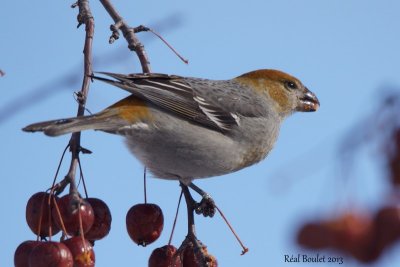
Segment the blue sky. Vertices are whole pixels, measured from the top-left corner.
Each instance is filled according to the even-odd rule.
[[[297,226],[308,216],[327,214],[340,210],[343,202],[372,208],[383,201],[386,186],[371,163],[380,155],[361,154],[362,178],[358,177],[348,192],[342,189],[337,164],[337,147],[346,130],[372,111],[378,103],[384,86],[400,87],[399,63],[400,32],[399,1],[319,1],[315,0],[303,1],[284,0],[278,1],[181,1],[113,1],[121,14],[131,26],[143,24],[158,30],[191,63],[184,65],[157,39],[148,32],[139,35],[147,50],[154,72],[215,79],[228,79],[251,70],[266,68],[280,69],[297,77],[320,98],[321,108],[317,113],[296,114],[285,122],[275,148],[265,161],[237,173],[197,182],[199,186],[211,194],[250,250],[245,256],[240,256],[240,248],[220,218],[208,219],[196,218],[198,237],[217,258],[221,266],[285,266],[284,255],[304,252],[292,243]],[[2,139],[1,169],[3,192],[0,196],[3,236],[0,242],[0,266],[12,266],[13,251],[22,241],[35,238],[25,223],[25,205],[31,195],[50,186],[59,159],[69,137],[49,138],[40,134],[27,134],[19,130],[24,126],[35,121],[73,116],[77,108],[72,92],[80,90],[84,29],[76,29],[77,10],[72,10],[67,2],[7,1],[0,11],[2,41],[0,45],[0,67],[6,74],[0,81],[0,127]],[[131,242],[125,228],[125,216],[130,206],[143,201],[142,188],[142,167],[130,154],[119,137],[92,131],[83,134],[82,145],[95,153],[81,157],[90,196],[102,198],[109,206],[114,217],[110,235],[95,245],[97,266],[145,266],[152,250],[167,243],[179,194],[178,183],[154,179],[148,181],[149,201],[159,204],[166,215],[164,233],[158,241],[146,248],[138,247]],[[110,19],[97,1],[91,1],[95,21],[94,54],[94,70],[127,73],[141,71],[138,61],[122,39],[112,45],[108,44]],[[127,94],[117,89],[97,82],[92,84],[87,107],[93,112],[99,111]],[[182,208],[173,242],[177,247],[185,237],[186,218]],[[390,266],[400,259],[393,250],[378,266]],[[69,162],[68,156],[60,174],[66,174]],[[14,112],[16,100],[22,100],[22,108]],[[355,266],[355,261],[346,258],[344,266]],[[33,99],[32,92],[42,92]],[[337,255],[327,250],[324,255]]]

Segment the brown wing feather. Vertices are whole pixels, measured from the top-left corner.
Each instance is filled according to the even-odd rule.
[[[224,132],[230,129],[233,125],[237,125],[235,118],[229,113],[222,110],[215,106],[210,105],[206,100],[197,97],[191,86],[180,76],[153,73],[149,74],[132,74],[126,75],[111,73],[101,72],[101,74],[108,75],[116,80],[112,80],[96,76],[93,76],[94,79],[100,80],[121,88],[144,100],[148,101],[158,107],[208,128]]]

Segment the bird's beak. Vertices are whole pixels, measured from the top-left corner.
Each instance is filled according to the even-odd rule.
[[[306,88],[305,87],[305,91],[302,97],[299,98],[299,105],[298,105],[296,110],[302,112],[312,112],[317,111],[320,105],[318,98],[315,95],[315,94],[310,91]]]

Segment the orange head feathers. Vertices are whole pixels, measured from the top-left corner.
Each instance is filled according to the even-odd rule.
[[[295,111],[316,111],[319,107],[319,102],[315,95],[311,92],[296,78],[288,74],[281,71],[269,69],[263,69],[246,73],[234,79],[235,80],[240,83],[251,88],[273,100],[279,112],[285,114],[289,114]]]

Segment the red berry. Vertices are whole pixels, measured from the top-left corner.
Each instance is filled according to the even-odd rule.
[[[31,252],[37,245],[41,244],[41,242],[39,241],[25,241],[19,245],[16,250],[14,256],[14,266],[17,267],[25,267],[29,266],[29,256]]]
[[[396,152],[396,154],[390,159],[389,160],[389,168],[390,170],[392,183],[395,185],[400,185],[400,150]]]
[[[94,267],[95,265],[95,256],[94,251],[92,246],[88,240],[84,239],[83,240],[81,236],[77,236],[66,240],[62,242],[68,247],[72,254],[74,262],[74,267]]]
[[[78,207],[78,203],[73,203],[71,195],[65,195],[57,201],[58,207],[65,227],[68,234],[74,236],[78,236],[80,231],[79,212]],[[94,220],[94,214],[93,210],[91,206],[86,200],[80,199],[80,212],[82,220],[82,227],[84,233],[88,232],[93,224]],[[61,223],[60,218],[57,212],[56,207],[52,211],[52,215],[56,224],[61,228]]]
[[[51,230],[52,236],[56,234],[61,230],[54,222],[51,216],[51,207],[53,207],[53,199],[51,199],[50,208],[48,204],[50,194],[43,192],[38,192],[30,197],[27,204],[26,209],[26,220],[28,225],[33,232],[37,235],[39,234],[42,237],[48,237],[50,233],[50,227],[51,225]],[[38,232],[40,227],[40,233]]]
[[[95,198],[87,198],[86,200],[91,206],[94,212],[94,222],[92,226],[89,231],[85,234],[85,238],[89,240],[98,240],[104,238],[109,232],[111,227],[111,223],[112,219],[110,211],[106,203],[99,199]]]
[[[34,248],[30,254],[29,259],[29,267],[73,267],[73,260],[72,255],[70,251],[67,246],[61,243],[57,242],[50,241],[48,242],[42,242]]]
[[[127,214],[126,219],[126,224],[128,233],[132,240],[139,245],[145,246],[153,242],[158,239],[161,234],[163,227],[163,216],[162,211],[158,205],[154,204],[138,204],[132,207],[131,207]]]
[[[382,250],[391,245],[395,242],[400,239],[400,206],[387,206],[380,209],[375,216],[374,220],[375,224],[376,234],[376,239],[375,241],[378,247],[382,249]]]
[[[339,217],[324,223],[328,227],[333,237],[333,242],[332,247],[336,248],[350,254],[355,258],[363,262],[372,262],[377,254],[373,252],[374,225],[370,217],[360,213],[348,212]]]
[[[213,267],[217,267],[218,263],[216,259],[213,255],[209,254],[206,246],[202,244],[199,240],[198,242],[199,242],[201,246],[201,250],[194,247],[192,243],[187,243],[182,253],[182,262],[183,266],[188,267],[195,267],[202,266]]]
[[[348,212],[344,214],[324,221],[319,221],[306,224],[300,230],[297,237],[297,242],[301,245],[311,249],[316,249],[333,248],[350,255],[361,262],[371,262],[377,259],[380,254],[375,248],[374,236],[374,225],[370,217],[364,214]]]
[[[182,254],[183,260],[182,259],[183,266],[188,267],[193,267],[202,266],[200,257],[197,256],[192,246],[187,246],[184,250]],[[201,256],[200,254],[199,256]]]
[[[396,146],[397,151],[400,153],[400,128],[397,128],[394,133],[393,136],[394,134],[394,142]]]
[[[174,246],[170,245],[165,245],[165,246],[155,249],[152,253],[149,259],[149,263],[148,266],[151,267],[179,267],[183,266],[180,257],[177,253],[177,249]]]
[[[393,184],[399,186],[400,184],[400,128],[398,128],[392,133],[392,137],[390,141],[390,152],[388,155],[388,169],[390,170],[390,174],[391,178]]]
[[[332,235],[327,227],[323,225],[319,222],[313,223],[308,223],[302,226],[298,233],[297,238],[297,242],[301,245],[308,248],[315,249],[319,249],[326,248],[332,245],[332,239],[333,239]]]

